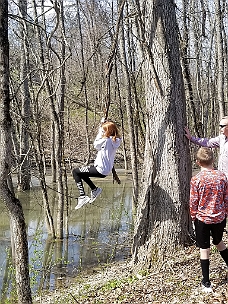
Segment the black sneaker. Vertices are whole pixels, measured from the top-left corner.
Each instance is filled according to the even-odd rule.
[[[208,293],[213,292],[211,282],[210,281],[206,282],[205,282],[202,280],[201,284],[202,282],[202,290],[203,292],[207,292]]]

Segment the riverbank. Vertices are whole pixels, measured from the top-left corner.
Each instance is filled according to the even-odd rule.
[[[156,266],[147,273],[146,271],[133,275],[129,260],[115,263],[105,267],[94,268],[80,274],[68,283],[70,284],[47,295],[43,295],[35,300],[34,304],[42,303],[43,304],[63,304],[74,303],[87,304],[91,303],[96,304],[118,304],[122,303],[147,304],[164,304],[168,303],[173,304],[194,303],[201,304],[206,303],[210,304],[223,303],[228,303],[228,284],[226,267],[215,247],[212,245],[210,257],[210,276],[214,292],[207,294],[202,292],[200,284],[201,278],[201,270],[199,260],[199,251],[194,245],[177,252],[162,264]],[[227,233],[224,237],[225,244],[228,244]]]

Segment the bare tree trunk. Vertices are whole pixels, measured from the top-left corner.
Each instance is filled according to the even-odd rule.
[[[65,76],[65,51],[66,53],[65,44],[65,33],[64,20],[63,3],[61,0],[59,3],[59,23],[60,43],[60,55],[59,62],[60,66],[59,73],[60,73],[59,80],[59,85],[58,92],[59,92],[57,109],[58,107],[58,122],[57,119],[54,120],[56,129],[56,160],[57,174],[58,194],[59,198],[58,202],[57,223],[56,232],[56,236],[61,239],[63,238],[63,233],[64,209],[64,185],[63,187],[64,179],[64,173],[63,171],[65,167],[64,164],[64,114],[65,89],[65,81],[66,83]]]
[[[127,156],[126,153],[126,145],[125,134],[124,125],[125,127],[123,111],[122,107],[122,99],[120,85],[118,78],[118,73],[117,64],[115,60],[115,74],[117,85],[117,94],[119,101],[119,109],[121,120],[121,133],[123,145],[123,150],[124,162],[124,166],[125,170],[128,170]]]
[[[130,45],[126,46],[125,43],[125,34],[123,24],[123,22],[121,22],[122,26],[121,25],[120,42],[120,52],[123,64],[123,72],[125,77],[126,89],[126,106],[128,123],[129,135],[130,146],[131,156],[131,167],[132,171],[133,189],[133,199],[134,203],[136,203],[138,198],[138,163],[137,159],[136,140],[135,130],[134,126],[135,126],[133,110],[132,103],[133,101],[131,87],[131,80],[129,72],[130,70],[129,65],[127,60],[126,49]]]
[[[216,24],[215,28],[216,32],[216,36],[217,56],[217,60],[218,58],[217,65],[218,70],[217,77],[217,86],[218,90],[217,97],[219,108],[219,119],[220,119],[225,116],[225,112],[224,93],[224,63],[223,46],[222,27],[223,29],[222,22],[223,24],[222,16],[220,0],[215,0],[215,4],[216,12],[215,16],[216,20]]]
[[[54,100],[56,96],[50,80],[49,73],[51,73],[50,64],[51,66],[51,59],[49,55],[50,47],[50,38],[49,36],[49,40],[45,42],[47,45],[45,49],[44,41],[42,36],[43,34],[41,31],[37,10],[36,2],[37,1],[33,0],[33,8],[36,25],[35,29],[36,37],[38,44],[39,62],[41,67],[41,71],[42,71],[41,77],[45,85],[45,86],[48,96],[50,104],[54,104]],[[57,176],[56,160],[55,147],[56,146],[55,139],[55,125],[52,117],[52,120],[50,124],[51,126],[51,137],[52,141],[51,156],[52,182],[56,182]],[[41,9],[43,18],[42,19],[42,24],[44,28],[46,28],[45,19],[44,8],[44,4],[42,0],[42,2]],[[50,115],[52,116],[52,115],[52,111]],[[52,33],[51,32],[50,36],[52,35]]]
[[[19,0],[19,13],[21,17],[21,52],[20,72],[21,92],[21,116],[20,139],[20,159],[18,187],[19,190],[30,190],[30,185],[31,179],[29,157],[29,136],[28,129],[29,131],[30,113],[30,103],[29,80],[28,76],[29,74],[29,67],[27,39],[27,26],[26,22],[27,16],[27,0]]]
[[[45,179],[43,162],[44,160],[41,144],[41,131],[37,132],[37,138],[36,161],[38,165],[44,203],[47,225],[50,232],[53,238],[57,237],[62,239],[63,235],[63,215],[64,197],[62,169],[62,158],[63,154],[62,150],[63,140],[63,120],[64,106],[62,103],[64,100],[64,95],[62,95],[65,82],[65,78],[64,71],[65,67],[64,63],[65,59],[65,53],[63,58],[63,53],[58,57],[59,61],[59,69],[58,67],[60,83],[58,105],[55,107],[55,101],[56,93],[52,87],[47,74],[51,72],[49,69],[50,59],[48,53],[51,49],[50,40],[54,33],[52,32],[47,42],[47,48],[45,53],[45,51],[39,26],[37,23],[36,32],[39,49],[41,67],[43,72],[42,76],[48,95],[50,103],[51,115],[52,119],[50,124],[52,133],[51,164],[52,162],[52,180],[54,183],[57,179],[59,196],[57,218],[57,226],[54,230],[53,218],[52,218],[49,204]],[[54,28],[55,32],[57,30],[60,22],[61,3],[55,3],[56,17],[56,25]],[[38,21],[37,9],[35,1],[33,1],[33,5],[35,18]],[[37,127],[40,128],[38,120],[37,122]],[[45,26],[45,20],[43,19],[44,28]],[[46,57],[47,62],[44,61]],[[42,5],[41,9],[43,9]]]
[[[55,133],[55,125],[52,119],[51,126],[51,136],[52,140],[51,155],[51,166],[52,178],[52,182],[55,183],[56,183],[57,179],[57,175],[56,160],[55,149],[56,145],[55,140],[56,140]]]
[[[33,145],[36,163],[38,169],[41,188],[42,189],[45,218],[47,225],[48,230],[53,239],[56,237],[55,232],[54,223],[50,208],[45,177],[45,158],[41,141],[41,123],[39,119],[39,109],[38,100],[36,105],[35,103],[34,110],[34,119],[36,122],[36,128],[35,137],[33,137]],[[50,103],[54,102],[54,95],[51,88],[51,85],[47,76],[49,64],[45,65],[45,53],[41,30],[39,25],[38,18],[37,9],[35,0],[33,0],[33,9],[36,22],[35,33],[37,41],[38,47],[38,52],[40,61],[39,62],[41,66],[41,71],[43,71],[41,75],[47,91],[49,97]],[[52,181],[56,182],[56,166],[54,150],[53,146],[55,143],[53,140],[52,145],[53,152],[51,152],[52,174]],[[52,141],[54,137],[54,122],[50,123],[51,127],[52,135]],[[43,10],[43,5],[41,5],[41,10]],[[43,22],[43,26],[45,27],[45,22]],[[49,63],[49,59],[46,61]],[[44,19],[44,13],[43,16]]]
[[[189,29],[187,23],[187,18],[188,14],[187,7],[189,7],[189,0],[183,0],[183,29],[183,33],[181,47],[183,66],[183,75],[184,75],[187,86],[186,85],[187,91],[187,97],[189,98],[194,124],[195,131],[198,137],[199,136],[203,136],[202,128],[202,124],[201,124],[199,115],[199,111],[197,111],[194,99],[194,94],[192,82],[191,78],[190,67],[188,59],[189,41]]]
[[[44,211],[45,217],[46,222],[49,233],[52,237],[53,238],[55,238],[55,231],[53,218],[51,213],[49,201],[48,197],[47,188],[44,171],[44,163],[45,161],[41,145],[41,132],[39,124],[37,127],[36,138],[36,140],[32,138],[31,140],[33,144],[33,148],[34,154],[35,159],[38,170],[40,184],[43,196]]]
[[[224,22],[222,22],[222,33],[223,51],[224,69],[224,100],[225,114],[227,114],[228,112],[228,44],[227,39],[226,28],[224,24]],[[227,15],[225,15],[225,9],[227,5],[226,0],[222,0],[222,16],[223,18],[227,18]]]
[[[8,31],[8,1],[1,1],[0,8],[0,68],[1,72],[0,91],[0,132],[1,136],[0,155],[0,195],[3,202],[4,202],[9,213],[11,224],[11,232],[14,238],[14,246],[15,250],[14,255],[15,259],[14,260],[16,272],[16,281],[17,287],[18,303],[27,304],[32,303],[32,299],[30,286],[29,267],[28,248],[26,226],[22,206],[20,202],[9,189],[7,180],[10,173],[11,165],[10,161],[11,149],[11,124],[10,109],[9,86],[9,54]]]
[[[146,133],[146,143],[144,165],[142,180],[143,185],[138,207],[135,228],[133,247],[133,262],[136,269],[150,268],[154,262],[161,260],[178,246],[190,242],[189,233],[191,226],[191,221],[188,209],[189,191],[189,186],[191,175],[191,168],[188,144],[184,137],[183,130],[186,122],[184,86],[180,63],[178,33],[175,11],[175,3],[170,0],[148,1],[145,7],[145,11],[149,12],[145,21],[145,39],[141,41],[146,49],[145,72],[145,81],[146,103],[148,117]]]

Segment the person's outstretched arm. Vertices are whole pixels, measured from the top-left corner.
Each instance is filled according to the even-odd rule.
[[[218,136],[213,138],[207,139],[209,138],[199,138],[192,136],[187,126],[184,128],[185,134],[185,135],[191,142],[200,146],[212,148],[218,148],[220,145],[220,137]]]

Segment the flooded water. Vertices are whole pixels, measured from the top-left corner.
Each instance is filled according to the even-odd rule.
[[[102,193],[98,199],[92,204],[88,204],[77,210],[74,209],[77,203],[78,192],[71,176],[69,179],[69,195],[76,198],[70,198],[70,208],[68,224],[68,236],[61,241],[53,241],[49,239],[45,225],[42,204],[42,194],[38,187],[33,187],[33,190],[16,194],[23,206],[27,227],[29,250],[31,286],[34,293],[44,288],[50,290],[64,284],[64,280],[69,280],[70,277],[76,276],[78,272],[89,267],[109,263],[114,260],[124,259],[130,255],[130,246],[129,239],[132,233],[132,186],[130,178],[121,175],[121,185],[112,184],[112,178],[108,177],[104,179],[93,179],[97,185],[103,189]],[[12,273],[10,249],[11,247],[10,240],[11,236],[10,231],[8,214],[3,204],[0,202],[0,270],[0,278],[1,298],[3,299],[12,287],[14,274]],[[50,189],[49,196],[53,213],[55,213],[55,205],[57,201],[57,192]],[[87,187],[85,191],[90,192]],[[34,185],[38,183],[34,180]]]

